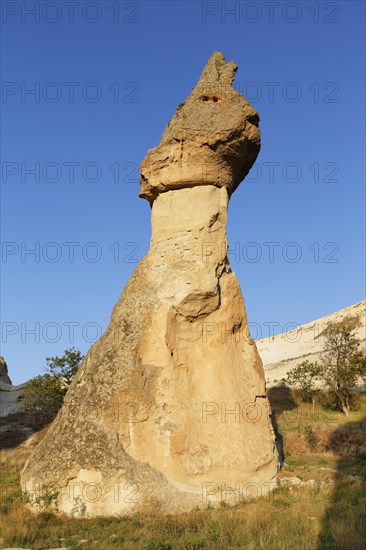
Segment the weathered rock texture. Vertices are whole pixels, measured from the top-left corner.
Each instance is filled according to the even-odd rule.
[[[253,163],[259,148],[258,116],[252,107],[230,87],[236,67],[233,63],[226,64],[223,55],[216,52],[210,59],[197,86],[169,124],[158,147],[150,150],[141,167],[141,195],[152,203],[152,235],[149,253],[138,265],[113,311],[110,324],[103,336],[90,350],[66,397],[64,405],[45,438],[32,455],[22,474],[22,481],[28,492],[56,489],[59,509],[71,514],[105,514],[130,513],[152,507],[166,513],[179,512],[222,502],[234,503],[244,498],[266,493],[276,483],[277,459],[261,361],[254,343],[248,334],[244,303],[238,282],[228,263],[226,228],[228,198]],[[210,177],[200,181],[197,169],[204,163],[209,166]],[[223,88],[221,96],[215,91],[215,87]]]
[[[196,86],[183,104],[179,105],[174,116],[167,126],[158,147],[151,149],[141,165],[141,196],[152,202],[160,192],[200,185],[208,185],[227,188],[229,197],[249,171],[257,156],[260,146],[260,132],[258,128],[259,116],[255,109],[231,86],[238,66],[234,62],[226,63],[223,55],[217,52],[210,58]]]

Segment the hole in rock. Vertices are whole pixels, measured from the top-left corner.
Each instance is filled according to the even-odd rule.
[[[211,97],[207,95],[202,95],[200,99],[205,102],[215,102],[215,103],[219,101],[219,98],[216,96],[211,96]]]

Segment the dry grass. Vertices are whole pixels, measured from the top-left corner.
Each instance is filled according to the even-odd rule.
[[[326,489],[315,494],[304,487],[294,493],[282,490],[275,493],[272,499],[262,499],[252,503],[242,504],[235,508],[216,511],[196,512],[173,517],[143,516],[132,518],[103,518],[74,520],[66,517],[56,517],[50,514],[42,514],[35,516],[22,506],[13,507],[6,517],[0,520],[2,532],[7,544],[35,549],[58,547],[63,543],[70,548],[94,548],[100,550],[132,548],[162,549],[232,549],[236,548],[281,550],[314,549],[324,548],[346,550],[361,548],[363,536],[359,510],[349,496],[357,494],[360,500],[359,507],[366,502],[361,500],[361,488],[354,487],[348,495],[343,495],[340,508],[332,500],[333,495]],[[321,536],[324,543],[319,542]]]
[[[297,402],[280,392],[271,398],[278,428],[283,438],[286,465],[279,477],[296,475],[304,481],[312,479],[325,482],[325,486],[290,488],[281,487],[269,496],[252,502],[242,503],[235,507],[182,514],[172,517],[162,517],[153,513],[133,517],[81,519],[73,519],[62,515],[56,516],[50,513],[33,514],[22,503],[19,485],[19,473],[31,450],[23,445],[15,449],[0,452],[2,484],[0,531],[6,545],[38,550],[63,546],[73,550],[80,549],[110,550],[135,549],[166,550],[170,549],[203,550],[220,549],[275,550],[360,550],[364,548],[365,519],[364,512],[366,506],[365,487],[365,437],[364,410],[353,412],[347,420],[343,415],[320,409],[315,412],[313,406]]]

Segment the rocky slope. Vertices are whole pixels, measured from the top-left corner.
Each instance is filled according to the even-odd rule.
[[[303,325],[292,331],[272,337],[261,339],[256,342],[258,350],[262,359],[265,371],[266,380],[268,384],[276,383],[286,376],[288,371],[302,361],[306,360],[313,361],[319,359],[323,346],[321,334],[328,322],[340,321],[347,316],[352,316],[359,317],[361,325],[357,332],[357,337],[361,340],[363,349],[365,349],[366,343],[366,301],[362,301],[353,305]]]

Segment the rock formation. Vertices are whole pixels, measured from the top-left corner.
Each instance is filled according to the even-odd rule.
[[[228,199],[250,168],[259,150],[260,138],[257,112],[231,86],[237,66],[216,52],[210,58],[197,85],[168,124],[158,147],[150,150],[141,165],[141,194],[152,206],[152,234],[149,252],[136,268],[113,311],[109,326],[99,341],[89,351],[67,394],[64,404],[46,437],[35,450],[22,473],[23,488],[31,494],[53,491],[59,510],[76,515],[123,514],[155,508],[166,514],[224,503],[233,504],[245,498],[267,493],[275,484],[278,464],[261,360],[249,335],[244,303],[238,281],[229,264],[226,231]]]
[[[7,364],[5,360],[1,355],[0,357],[0,382],[5,384],[12,385],[12,382],[8,374],[8,368]]]

